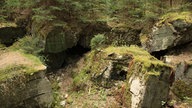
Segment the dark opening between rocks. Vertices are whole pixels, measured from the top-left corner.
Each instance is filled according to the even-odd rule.
[[[121,81],[126,80],[127,72],[128,71],[122,70],[117,72],[112,72],[111,75],[111,79],[114,80],[123,80]]]
[[[3,44],[7,46],[7,47],[10,46],[16,41],[20,38],[24,37],[26,33],[26,29],[22,27],[3,27],[5,28],[0,28],[0,40],[1,44]]]
[[[73,47],[66,50],[62,52],[56,53],[46,53],[45,55],[47,58],[46,62],[47,66],[47,70],[48,74],[50,72],[57,71],[57,70],[62,68],[70,64],[75,63],[80,59],[83,55],[84,54],[89,51],[91,50],[89,48],[85,48],[80,45],[77,45]]]
[[[82,46],[78,44],[77,45],[73,47],[66,50],[66,54],[70,57],[71,56],[81,56],[85,53],[91,50],[90,48],[85,48]]]
[[[77,62],[83,55],[84,54],[91,50],[92,49],[86,48],[85,48],[82,46],[78,44],[77,45],[73,47],[66,50],[65,52],[66,56],[64,61],[62,67],[67,66],[69,64]]]
[[[157,59],[162,60],[160,59],[168,53],[168,50],[162,50],[160,51],[152,52],[151,55],[157,58]]]
[[[161,57],[164,57],[166,55],[177,55],[182,53],[183,51],[183,49],[190,50],[188,48],[191,46],[192,42],[190,42],[176,46],[175,47],[164,50],[152,52],[151,55],[155,57],[160,60],[163,58]]]

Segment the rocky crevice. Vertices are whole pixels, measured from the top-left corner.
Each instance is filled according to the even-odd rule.
[[[3,27],[1,28],[0,26],[0,42],[1,44],[5,44],[6,46],[10,46],[16,41],[20,38],[24,37],[26,34],[26,29],[23,27]]]

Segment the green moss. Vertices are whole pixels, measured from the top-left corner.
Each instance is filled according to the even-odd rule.
[[[134,56],[133,57],[136,62],[140,62],[144,64],[145,67],[149,68],[151,65],[151,64],[163,66],[168,66],[168,67],[170,66],[165,64],[161,61],[160,61],[154,57],[149,54],[148,52],[143,49],[140,48],[136,46],[132,46],[128,47],[108,47],[105,51],[109,54],[113,52],[115,52],[117,54],[121,55],[125,55],[129,54]]]
[[[133,59],[129,66],[127,65],[128,69],[129,67],[128,74],[129,74],[127,78],[129,78],[132,74],[133,73],[143,73],[145,78],[147,79],[150,76],[156,76],[160,77],[160,75],[164,68],[163,67],[167,68],[168,70],[172,68],[170,65],[165,64],[161,61],[152,56],[146,51],[136,46],[132,46],[128,47],[125,46],[121,47],[113,47],[111,46],[103,49],[99,52],[93,51],[87,55],[87,59],[85,64],[89,65],[87,69],[89,69],[91,74],[93,74],[90,76],[98,76],[102,74],[102,70],[109,66],[110,61],[105,59],[110,55],[110,54],[115,53],[116,57],[114,57],[115,59],[119,57],[120,56],[124,57],[128,56],[132,56],[132,60]],[[123,66],[117,64],[114,68],[118,70],[118,69],[121,70]]]
[[[123,103],[125,107],[130,108],[132,103],[131,104],[132,101],[131,100],[132,94],[128,91],[130,91],[130,85],[127,83],[125,87],[125,92],[124,90],[123,96],[124,100],[123,98],[124,102]]]
[[[5,79],[11,78],[19,74],[21,75],[25,73],[30,74],[35,72],[36,71],[32,68],[24,65],[12,65],[8,66],[2,69],[0,69],[0,81],[7,80]]]
[[[175,20],[180,20],[178,19],[183,20],[186,22],[191,23],[192,23],[192,18],[191,20],[192,14],[192,13],[188,11],[184,12],[174,12],[168,13],[162,16],[161,19],[157,24],[157,26],[161,26],[164,22],[168,22],[166,23],[174,21]]]
[[[127,78],[131,78],[129,77],[132,76],[133,73],[138,75],[139,77],[139,73],[143,73],[145,79],[147,80],[150,77],[148,76],[153,76],[160,77],[161,72],[163,72],[165,67],[167,70],[168,68],[167,72],[170,68],[170,72],[169,70],[170,73],[172,67],[171,66],[166,64],[152,56],[146,51],[136,46],[132,46],[130,47],[116,47],[118,48],[113,47],[109,47],[107,50],[107,52],[114,52],[120,55],[124,55],[129,54],[133,56],[133,62],[130,66],[129,64],[129,70]]]
[[[39,58],[31,54],[28,54],[20,52],[22,55],[32,61],[33,66],[42,66],[43,65]]]
[[[160,76],[160,72],[153,71],[149,72],[151,71],[147,72],[148,75],[159,76]]]

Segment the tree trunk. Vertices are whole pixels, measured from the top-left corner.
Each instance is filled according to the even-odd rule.
[[[170,0],[170,6],[171,8],[173,4],[173,0]]]

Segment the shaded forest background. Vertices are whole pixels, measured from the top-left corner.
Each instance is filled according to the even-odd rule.
[[[63,26],[68,29],[72,29],[75,24],[83,22],[94,22],[98,21],[105,22],[111,22],[121,24],[132,27],[138,27],[142,28],[143,26],[141,24],[145,25],[144,22],[147,23],[146,21],[157,20],[159,16],[165,13],[172,11],[181,11],[189,9],[191,0],[138,0],[120,0],[122,1],[116,0],[61,0],[1,0],[0,3],[1,7],[0,12],[0,21],[15,21],[18,23],[20,22],[22,26],[31,25],[27,23],[31,23],[33,21],[43,24],[48,24],[59,26]],[[20,21],[24,19],[26,21]],[[113,26],[119,26],[114,24]]]

